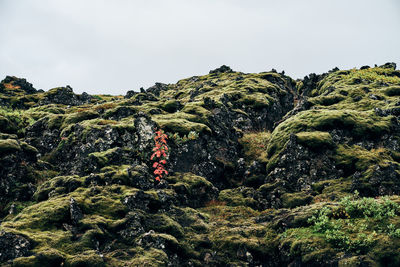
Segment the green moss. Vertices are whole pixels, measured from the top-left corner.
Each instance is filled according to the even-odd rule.
[[[100,266],[105,266],[105,263],[103,259],[96,251],[92,250],[88,250],[81,254],[78,254],[68,258],[67,259],[64,265],[66,267],[86,267],[97,266],[102,267]]]
[[[256,160],[263,162],[267,162],[267,158],[266,149],[271,136],[271,133],[266,131],[262,131],[260,132],[252,132],[246,133],[239,139],[239,143],[243,146],[244,152],[245,157],[248,163],[251,163],[251,161]]]
[[[309,204],[313,199],[313,198],[311,195],[304,192],[298,192],[294,193],[287,193],[283,194],[281,198],[283,207],[286,208],[292,208]]]
[[[314,201],[317,202],[332,200],[337,200],[341,198],[350,194],[352,181],[350,180],[352,179],[341,178],[336,179],[326,180],[325,180],[317,182],[312,184],[312,188],[316,193],[317,191],[318,195],[314,197]]]
[[[12,266],[17,266],[24,267],[22,266],[46,267],[59,266],[63,265],[64,260],[65,260],[62,254],[58,251],[54,249],[50,248],[45,248],[47,249],[41,249],[41,251],[35,255],[33,256],[16,258],[13,262]]]
[[[251,93],[253,94],[248,94],[242,97],[238,102],[243,104],[246,105],[247,105],[256,109],[260,109],[269,107],[272,101],[271,100],[272,98],[267,95],[260,93]]]
[[[312,149],[329,148],[333,148],[335,145],[330,134],[328,132],[314,131],[312,132],[300,132],[296,134],[297,140],[298,143],[308,147]]]
[[[352,69],[347,75],[343,76],[344,80],[350,81],[350,83],[354,81],[354,79],[356,79],[367,82],[371,83],[374,82],[380,82],[394,84],[399,84],[400,82],[400,77],[389,75],[394,72],[394,71],[395,70],[376,67],[377,68],[372,68],[361,70]]]
[[[1,115],[0,116],[0,129],[3,129],[1,130],[7,132],[12,131],[12,128],[14,127],[11,126],[9,121],[5,116]]]
[[[252,197],[252,193],[251,191],[255,189],[240,187],[238,188],[230,189],[226,189],[219,192],[218,200],[224,202],[228,205],[233,206],[246,206],[254,208],[257,206],[257,201],[253,198]]]
[[[41,112],[55,114],[65,114],[65,109],[62,105],[56,104],[50,104],[48,105],[35,107],[30,109],[29,111],[32,112]]]
[[[128,263],[132,266],[155,266],[153,267],[166,265],[169,261],[168,259],[168,255],[162,250],[153,248],[150,248],[145,250],[143,249],[139,250],[137,254],[135,254],[135,257]]]
[[[351,131],[353,138],[372,137],[380,136],[390,131],[391,123],[391,117],[379,117],[372,111],[338,110],[307,110],[289,118],[285,121],[278,125],[272,133],[270,142],[267,149],[269,159],[268,168],[269,169],[275,164],[278,156],[289,139],[290,134],[295,134],[300,132],[323,131],[327,131],[335,129],[342,129]]]
[[[38,150],[34,147],[24,142],[21,142],[20,145],[23,151],[24,151],[31,154],[37,154],[38,152]]]
[[[371,165],[380,164],[383,166],[387,165],[388,162],[393,160],[391,159],[390,152],[383,148],[374,149],[368,150],[359,146],[355,145],[351,146],[345,145],[339,145],[336,150],[336,154],[335,158],[338,165],[344,168],[349,169],[360,171],[364,171],[370,167]]]
[[[37,261],[37,259],[35,256],[31,256],[29,257],[20,257],[13,260],[13,262],[12,266],[23,267],[28,267],[30,266],[39,267],[44,265],[40,265]],[[45,264],[44,266],[46,266]],[[48,264],[47,266],[49,266]]]
[[[346,258],[340,260],[338,263],[338,267],[357,267],[364,264],[369,264],[367,265],[373,266],[375,265],[374,262],[369,259],[364,258],[366,257],[358,256],[354,256]]]
[[[164,103],[163,104],[161,107],[164,111],[171,113],[176,112],[181,106],[180,102],[177,101],[173,99],[174,100],[169,100]]]
[[[205,103],[201,102],[189,102],[191,103],[186,103],[186,104],[182,110],[182,112],[186,112],[184,113],[195,115],[200,118],[198,121],[206,123],[208,120],[208,118],[211,114],[211,112],[204,108],[203,105]]]
[[[223,257],[222,262],[227,263],[234,263],[238,264],[237,259],[237,252],[244,249],[259,259],[262,259],[272,255],[274,250],[276,233],[271,232],[268,228],[260,224],[255,224],[254,220],[258,213],[250,208],[241,206],[233,207],[223,206],[212,206],[202,209],[210,215],[209,221],[212,228],[210,229],[209,236],[212,246],[213,251],[220,251],[219,255]]]
[[[3,222],[3,226],[7,227],[9,226],[13,228],[22,229],[35,229],[44,231],[49,230],[56,230],[57,227],[61,227],[62,222],[68,221],[69,215],[69,197],[57,197],[33,205],[28,207],[23,210],[14,218],[11,221]]]
[[[116,106],[116,103],[107,103],[102,105],[96,106],[96,110],[100,110],[105,109],[105,111],[103,117],[107,119],[116,116],[118,116],[118,114],[133,114],[129,116],[131,116],[134,114],[136,114],[141,107],[137,107],[131,106],[122,105]]]
[[[0,139],[17,139],[18,137],[18,136],[14,134],[0,133]]]
[[[211,133],[211,129],[206,125],[198,122],[194,122],[195,120],[199,121],[195,115],[190,115],[182,112],[178,112],[170,115],[158,115],[153,117],[154,121],[163,129],[168,132],[177,133],[184,135],[186,135],[193,131],[200,133]]]
[[[97,187],[91,190],[90,189],[80,188],[76,190],[70,194],[77,202],[80,206],[84,214],[91,214],[100,215],[104,218],[115,219],[119,218],[127,213],[127,209],[122,203],[121,201],[123,198],[125,187],[117,185],[113,185],[108,187]]]
[[[184,231],[181,225],[180,225],[175,221],[166,215],[164,214],[154,214],[156,215],[151,215],[146,217],[145,223],[149,229],[150,230],[152,229],[158,232],[163,233],[169,234],[177,238],[180,238],[184,236]]]
[[[320,253],[323,252],[331,254],[335,254],[330,247],[321,236],[317,235],[310,229],[301,227],[302,228],[295,228],[286,230],[281,236],[280,241],[280,247],[285,248],[289,254],[288,256],[293,258],[296,257],[300,257],[304,263],[317,263]]]
[[[329,106],[335,104],[336,104],[344,100],[345,98],[344,96],[340,95],[330,95],[326,96],[322,96],[310,99],[308,100],[315,105]]]
[[[48,199],[50,193],[52,197],[53,196],[61,195],[73,191],[81,186],[82,186],[84,179],[77,176],[59,176],[51,179],[47,181],[40,185],[34,195],[34,198],[38,201],[42,201]]]
[[[89,158],[93,158],[97,164],[100,168],[106,165],[109,161],[110,156],[112,156],[118,149],[118,147],[116,147],[104,151],[98,152],[94,152],[89,154],[88,156]]]
[[[190,191],[194,190],[195,188],[204,187],[210,188],[213,186],[212,183],[207,180],[203,177],[196,175],[192,173],[180,173],[178,172],[173,175],[165,177],[167,181],[176,185],[182,184],[186,186],[189,190]]]
[[[64,123],[64,127],[69,124],[72,124],[87,120],[93,119],[99,116],[100,115],[96,112],[91,110],[87,110],[83,111],[70,114],[65,118]]]
[[[65,116],[63,115],[57,115],[59,114],[54,115],[52,114],[47,116],[48,120],[48,125],[49,129],[59,129],[62,125],[64,121]]]
[[[12,153],[16,151],[21,151],[21,148],[17,141],[18,140],[10,139],[6,139],[4,140],[0,140],[0,155],[8,153]]]

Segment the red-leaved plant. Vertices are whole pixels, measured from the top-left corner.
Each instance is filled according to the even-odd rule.
[[[156,130],[156,135],[154,138],[155,143],[155,147],[153,149],[153,153],[150,159],[155,161],[153,164],[154,172],[156,181],[160,181],[164,176],[164,175],[168,175],[168,171],[164,168],[167,162],[167,154],[168,150],[167,141],[168,137],[167,136],[162,130],[158,130],[157,132]]]

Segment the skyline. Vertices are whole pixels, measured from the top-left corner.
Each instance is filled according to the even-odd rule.
[[[55,87],[69,85],[78,93],[87,92],[91,94],[124,94],[129,90],[138,91],[140,87],[148,88],[156,82],[173,83],[188,77],[207,74],[210,70],[226,64],[234,70],[246,73],[268,71],[273,68],[295,79],[302,78],[310,73],[323,73],[335,67],[342,69],[392,62],[400,64],[400,38],[397,32],[400,27],[400,4],[394,0],[379,1],[321,1],[311,0],[300,3],[290,0],[277,2],[253,0],[243,3],[237,0],[200,1],[190,0],[153,0],[144,2],[119,0],[115,1],[67,1],[35,0],[15,1],[5,0],[0,3],[0,63],[0,80],[9,75],[25,78],[38,89],[48,90]]]

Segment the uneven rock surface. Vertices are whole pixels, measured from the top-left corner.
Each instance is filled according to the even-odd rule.
[[[187,78],[172,84],[157,83],[146,90],[128,91],[125,96],[75,94],[70,86],[54,88],[48,91],[38,90],[24,79],[8,76],[0,84],[0,266],[399,266],[400,260],[400,73],[393,62],[378,67],[344,70],[334,69],[321,75],[311,74],[298,81],[275,71],[248,74],[234,71],[225,64],[206,75]],[[159,181],[155,180],[152,156],[155,144],[154,135],[161,128],[168,136],[165,168],[169,173]]]

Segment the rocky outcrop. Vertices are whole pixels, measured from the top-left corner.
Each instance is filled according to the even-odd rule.
[[[10,139],[0,139],[0,201],[1,205],[7,206],[10,200],[21,201],[29,201],[35,191],[35,182],[34,167],[40,169],[41,167],[37,165],[37,150],[33,147],[24,142],[14,139],[8,138]],[[2,213],[9,212],[2,210]]]
[[[56,88],[46,92],[38,91],[23,79],[8,76],[0,85],[0,114],[0,265],[11,266],[319,266],[399,265],[400,207],[400,136],[399,117],[400,75],[392,62],[382,66],[340,71],[336,68],[322,75],[311,74],[298,82],[276,71],[248,74],[234,71],[226,65],[214,70],[210,74],[183,79],[174,84],[157,83],[146,90],[128,92],[125,97],[118,96],[75,94],[69,86]],[[161,128],[168,137],[164,166],[168,172],[160,181],[154,179],[153,151],[155,131]]]
[[[44,94],[44,98],[39,102],[40,105],[53,104],[59,104],[75,106],[82,105],[86,103],[90,103],[92,99],[92,98],[89,94],[85,93],[81,94],[82,95],[77,95],[73,93],[73,89],[69,86],[64,87],[60,87],[56,88],[50,90]]]
[[[32,84],[28,82],[24,79],[18,78],[14,76],[6,76],[6,78],[0,82],[0,91],[1,93],[5,93],[5,88],[10,87],[15,87],[12,89],[18,89],[18,91],[22,91],[25,94],[32,94],[37,93],[37,91],[33,86]],[[14,91],[9,91],[8,94],[9,94]]]
[[[208,73],[212,74],[216,73],[214,74],[225,73],[230,73],[234,71],[228,66],[224,65],[222,65],[222,66],[213,70],[209,70],[211,71]]]
[[[0,232],[0,262],[4,263],[10,260],[12,260],[19,257],[23,257],[29,255],[32,246],[31,242],[24,237],[10,233],[8,233],[4,231]]]
[[[145,90],[148,93],[150,93],[158,97],[159,96],[160,96],[161,91],[165,91],[168,90],[168,85],[166,84],[161,83],[157,83],[153,86],[152,86]]]

